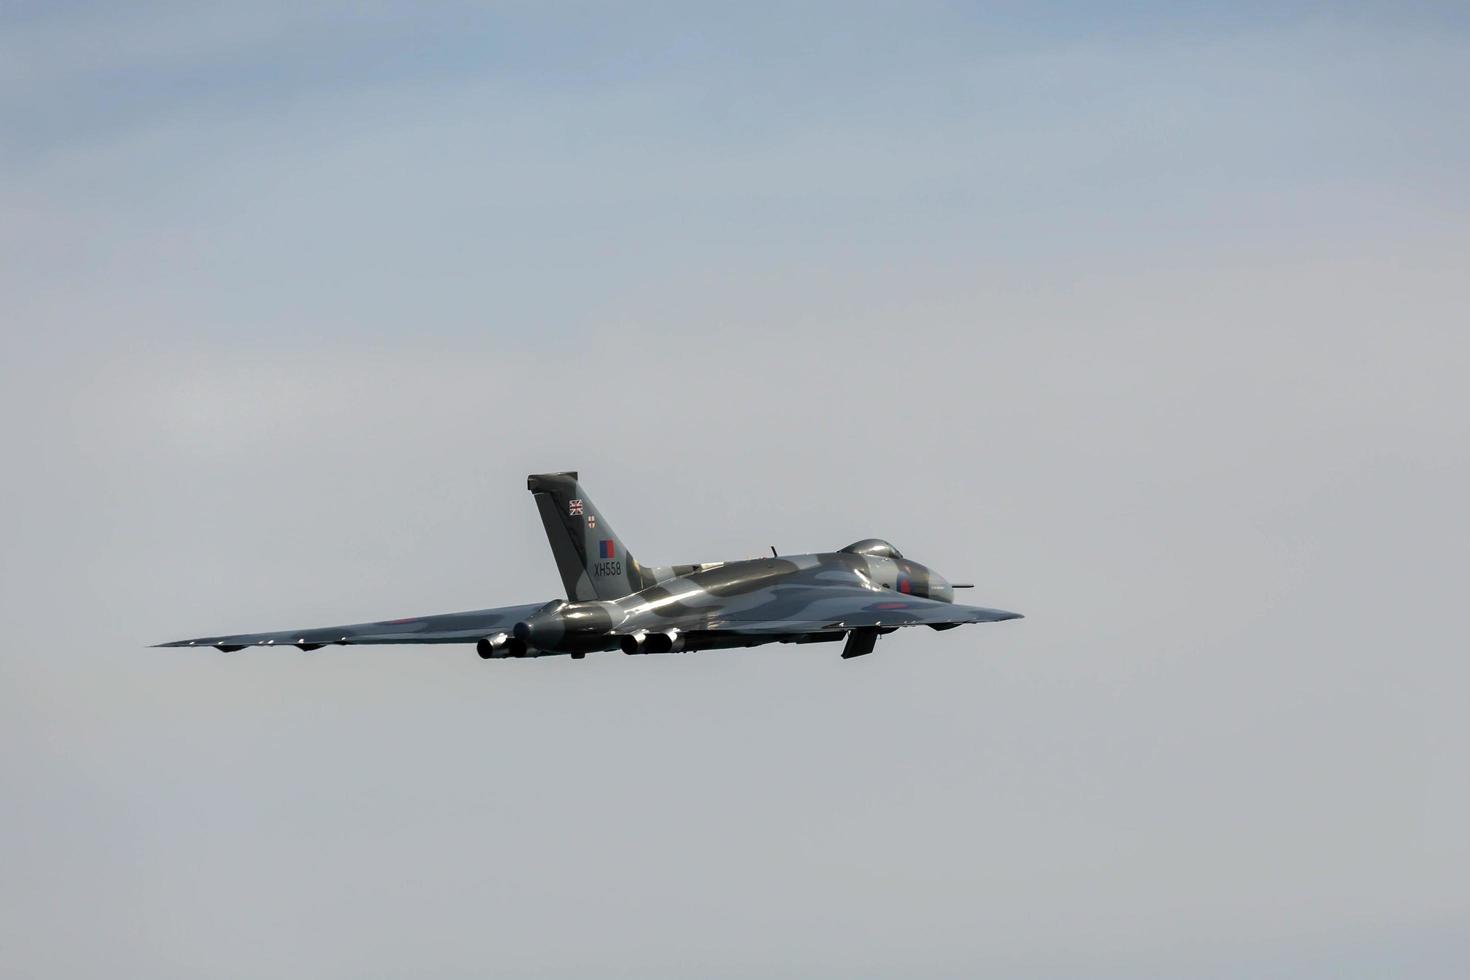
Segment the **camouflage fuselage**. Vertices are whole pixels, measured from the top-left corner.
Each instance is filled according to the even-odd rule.
[[[709,565],[673,566],[661,582],[619,599],[600,601],[553,602],[514,626],[505,644],[505,655],[514,656],[594,651],[621,647],[628,652],[654,652],[715,645],[749,645],[780,640],[779,634],[753,641],[714,643],[698,634],[715,628],[728,616],[736,612],[746,619],[770,620],[799,619],[834,586],[870,590],[879,602],[886,593],[952,602],[953,589],[947,580],[922,564],[886,553],[872,554],[846,551],[773,557]],[[843,633],[835,625],[832,634],[819,639],[840,639]],[[901,604],[896,602],[894,620],[902,620]]]

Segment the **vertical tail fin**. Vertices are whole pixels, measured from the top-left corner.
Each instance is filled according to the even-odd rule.
[[[569,599],[576,601],[617,599],[654,584],[654,578],[638,564],[580,486],[576,471],[529,475],[528,488],[533,494],[561,577]]]

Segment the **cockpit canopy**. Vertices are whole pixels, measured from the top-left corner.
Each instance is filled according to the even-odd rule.
[[[842,548],[840,552],[894,559],[903,558],[902,554],[891,544],[880,539],[872,538],[861,540]]]

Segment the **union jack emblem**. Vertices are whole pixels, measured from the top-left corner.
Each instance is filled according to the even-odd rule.
[[[579,498],[570,500],[569,505],[569,516],[581,516],[583,513],[583,500]]]
[[[592,529],[596,527],[596,515],[588,515],[586,519],[588,528]]]

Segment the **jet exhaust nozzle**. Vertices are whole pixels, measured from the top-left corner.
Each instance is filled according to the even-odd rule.
[[[684,639],[677,628],[664,632],[655,632],[647,634],[643,641],[643,650],[648,653],[662,653],[677,652],[684,649]]]
[[[545,649],[547,645],[545,635],[548,631],[545,614],[539,613],[529,621],[519,621],[512,627],[511,636],[507,644],[508,655],[512,657],[522,657],[533,656],[535,651]]]
[[[480,639],[476,644],[476,650],[481,659],[503,658],[510,655],[510,645],[511,639],[506,633],[502,632]]]

